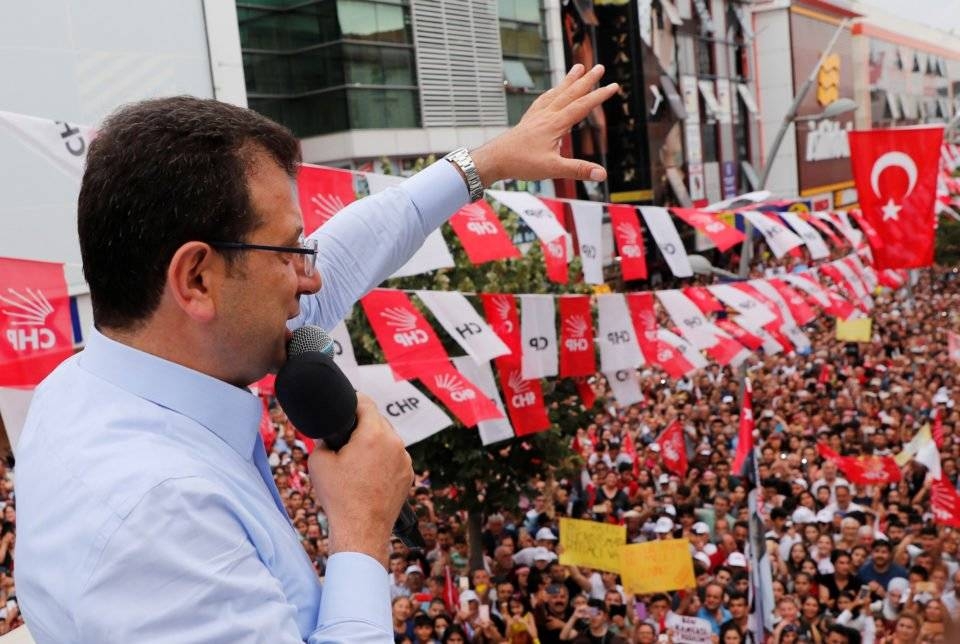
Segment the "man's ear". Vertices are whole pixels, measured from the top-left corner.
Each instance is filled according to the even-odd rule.
[[[222,256],[217,253],[206,243],[197,241],[190,241],[178,248],[168,265],[166,289],[177,305],[187,316],[199,322],[210,322],[216,315],[217,294],[226,271],[226,265]]]

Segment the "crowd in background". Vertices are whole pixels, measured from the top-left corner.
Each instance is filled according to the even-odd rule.
[[[713,366],[674,382],[651,370],[638,372],[646,400],[630,406],[619,406],[599,380],[602,409],[576,433],[571,446],[583,459],[580,475],[556,481],[532,478],[517,507],[504,507],[484,518],[482,567],[470,566],[465,511],[440,513],[428,472],[421,473],[412,495],[428,550],[413,553],[395,539],[390,558],[394,624],[397,642],[672,642],[684,639],[675,627],[681,616],[697,616],[709,622],[713,640],[725,644],[756,640],[749,622],[747,481],[731,470],[739,419],[739,380],[730,369]],[[945,441],[941,453],[943,475],[955,486],[960,438],[953,362],[948,358],[947,331],[958,326],[960,283],[954,270],[924,270],[912,288],[876,295],[872,343],[837,342],[833,320],[823,316],[807,328],[814,349],[808,355],[780,354],[759,359],[750,368],[760,451],[759,471],[766,544],[773,568],[774,629],[769,639],[775,643],[948,642],[953,622],[960,620],[960,570],[957,531],[932,520],[929,472],[915,461],[905,466],[902,481],[885,487],[849,484],[833,462],[819,457],[816,445],[823,442],[842,455],[890,455],[899,452],[937,408],[942,414]],[[696,578],[696,587],[642,597],[625,592],[616,574],[559,564],[557,555],[560,516],[624,524],[629,543],[671,538],[688,540]],[[325,516],[311,498],[306,471],[306,450],[277,408],[272,418],[281,430],[271,449],[277,482],[306,549],[322,576],[327,555]],[[684,425],[690,463],[686,476],[678,477],[665,470],[655,437],[677,417]],[[460,593],[455,606],[443,599],[447,570]]]
[[[937,409],[941,414],[945,441],[940,453],[943,475],[956,487],[960,437],[955,366],[948,356],[947,331],[960,328],[960,280],[955,269],[922,270],[913,288],[876,295],[871,343],[846,343],[835,340],[833,320],[823,316],[807,328],[813,351],[765,356],[750,363],[760,459],[758,466],[766,547],[773,567],[774,631],[764,640],[751,624],[747,509],[748,482],[731,469],[737,438],[740,382],[732,370],[713,365],[688,377],[670,381],[654,370],[637,371],[646,400],[629,406],[618,405],[600,377],[595,386],[601,398],[591,421],[578,429],[570,444],[582,463],[580,474],[555,481],[533,477],[516,507],[501,507],[483,518],[483,565],[471,566],[466,511],[440,512],[438,500],[447,491],[431,488],[429,472],[420,472],[410,496],[420,516],[426,551],[411,551],[394,539],[389,562],[396,642],[544,643],[587,642],[650,644],[688,642],[676,627],[683,616],[701,617],[710,625],[712,643],[768,642],[780,644],[936,643],[960,641],[952,626],[960,620],[960,535],[956,529],[936,524],[931,509],[931,475],[915,460],[904,467],[902,481],[888,486],[864,486],[848,483],[833,462],[820,458],[816,445],[823,442],[841,455],[896,455]],[[695,587],[650,595],[626,593],[617,574],[559,564],[559,518],[569,517],[623,524],[630,543],[659,539],[687,540],[697,581]],[[313,499],[306,470],[308,448],[275,405],[270,412],[277,435],[268,448],[276,482],[304,547],[322,578],[328,553],[326,517]],[[13,580],[15,537],[13,471],[0,463],[0,634],[20,624]],[[683,478],[666,471],[655,437],[677,418],[684,426],[690,468]],[[456,603],[444,590],[457,586]]]

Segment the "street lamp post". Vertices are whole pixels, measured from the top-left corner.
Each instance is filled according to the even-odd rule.
[[[818,73],[843,31],[851,23],[849,18],[841,21],[831,39],[805,81],[799,89],[784,118],[766,158],[757,190],[765,189],[775,159],[790,125],[795,122],[834,117],[856,110],[858,105],[850,98],[840,98],[828,105],[821,114],[798,117],[797,112],[801,103],[810,89],[816,81]],[[739,277],[746,278],[749,274],[749,268],[753,249],[752,244],[753,226],[746,220],[744,230],[746,239],[742,245],[739,269]]]

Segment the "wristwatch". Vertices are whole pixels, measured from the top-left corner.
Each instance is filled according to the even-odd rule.
[[[471,202],[475,202],[481,199],[484,193],[484,188],[477,168],[469,152],[466,148],[462,147],[452,151],[443,157],[444,159],[460,168],[465,178]]]

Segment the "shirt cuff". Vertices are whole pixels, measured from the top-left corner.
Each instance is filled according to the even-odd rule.
[[[331,556],[327,562],[319,610],[319,626],[323,626],[346,622],[364,622],[388,633],[393,632],[388,574],[380,563],[368,555],[351,552],[341,552]]]
[[[463,177],[450,161],[441,159],[405,181],[399,187],[408,194],[423,219],[425,230],[432,231],[448,220],[452,215],[470,202],[468,189]]]

